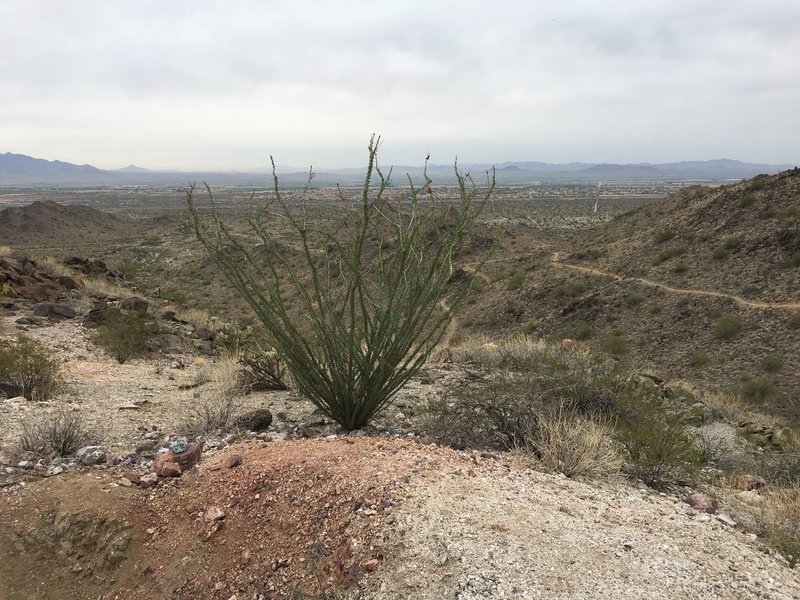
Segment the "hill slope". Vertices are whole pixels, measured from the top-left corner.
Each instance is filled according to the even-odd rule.
[[[37,201],[25,206],[6,208],[0,211],[0,243],[5,244],[31,246],[46,245],[52,247],[62,243],[88,242],[110,240],[132,235],[134,231],[134,222],[119,216],[109,214],[86,206],[76,205],[62,205],[52,201]]]
[[[592,255],[592,250],[602,250],[602,257],[592,262],[594,266],[626,276],[653,278],[677,287],[704,288],[743,296],[756,300],[779,302],[797,300],[800,295],[800,188],[800,168],[772,176],[761,176],[735,185],[712,188],[692,187],[634,213],[621,217],[581,243],[582,256]]]

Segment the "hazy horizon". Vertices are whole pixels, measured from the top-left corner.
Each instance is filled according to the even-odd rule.
[[[0,41],[0,137],[5,151],[113,170],[132,164],[152,170],[215,171],[250,170],[267,167],[269,155],[292,168],[356,168],[365,163],[368,138],[374,132],[383,135],[382,164],[421,165],[428,152],[434,164],[514,162],[657,163],[726,158],[763,164],[796,164],[800,159],[796,132],[800,130],[800,36],[795,35],[800,6],[776,0],[719,2],[678,0],[641,3],[619,0],[601,3],[573,0],[547,6],[511,1],[491,6],[473,1],[384,5],[355,1],[298,1],[278,8],[250,0],[224,4],[146,1],[125,5],[94,0],[78,0],[67,4],[33,1],[0,4],[0,16],[9,27]]]

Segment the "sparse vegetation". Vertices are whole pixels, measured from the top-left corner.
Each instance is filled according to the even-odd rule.
[[[655,260],[655,264],[657,265],[667,261],[675,257],[680,256],[684,254],[688,251],[688,246],[684,244],[680,245],[674,246],[661,250],[657,256]]]
[[[601,418],[612,414],[618,397],[636,372],[631,367],[601,354],[593,354],[583,348],[563,350],[558,346],[522,337],[498,343],[482,340],[472,340],[451,350],[452,359],[483,374],[474,386],[463,386],[449,391],[447,396],[435,399],[425,409],[428,416],[427,428],[440,442],[457,447],[489,447],[510,449],[527,443],[526,438],[538,427],[537,418],[550,407],[561,406],[587,416]]]
[[[507,286],[510,291],[515,291],[522,287],[525,277],[524,273],[516,271],[509,277],[508,281]]]
[[[459,387],[445,396],[431,401],[427,407],[427,430],[440,441],[460,448],[485,447],[526,449],[553,469],[574,474],[610,468],[619,457],[607,442],[610,434],[628,450],[627,470],[655,487],[692,477],[702,458],[688,434],[684,398],[667,399],[659,388],[630,365],[583,349],[562,350],[553,345],[519,339],[498,344],[478,341],[453,350],[453,358],[484,374],[472,385]]]
[[[774,393],[775,389],[775,384],[770,380],[745,376],[742,381],[741,386],[741,394],[744,399],[753,402],[762,402]]]
[[[241,389],[248,391],[283,390],[289,389],[289,380],[285,363],[275,350],[263,351],[259,350],[253,351],[246,351],[239,360],[242,367],[237,374]]]
[[[732,315],[721,315],[714,321],[713,332],[714,336],[723,340],[729,340],[735,337],[742,329],[742,320],[740,317]]]
[[[160,297],[170,302],[179,306],[186,306],[189,302],[189,297],[186,291],[174,289],[160,289]]]
[[[181,431],[185,434],[192,437],[225,428],[233,424],[234,419],[239,412],[240,404],[239,399],[246,391],[242,386],[239,376],[240,366],[235,360],[226,359],[200,372],[199,376],[201,384],[209,384],[210,388],[201,393],[187,408],[188,418],[180,427]]]
[[[617,334],[612,334],[602,338],[600,342],[600,347],[602,351],[616,357],[619,357],[623,355],[627,352],[627,343],[623,335]]]
[[[784,364],[782,359],[778,356],[774,354],[768,354],[763,357],[760,362],[760,366],[762,370],[768,373],[774,373],[778,372],[782,370]]]
[[[738,236],[731,236],[724,239],[722,246],[722,248],[728,251],[734,251],[740,249],[743,243],[742,237]]]
[[[787,321],[787,324],[790,329],[800,329],[800,312],[792,314]]]
[[[593,334],[593,328],[591,324],[585,321],[577,321],[573,326],[571,338],[578,340],[583,341],[587,340],[591,338]]]
[[[690,355],[688,362],[689,366],[696,367],[700,367],[704,366],[708,364],[710,360],[708,354],[702,351],[698,351]]]
[[[632,307],[640,305],[645,299],[643,295],[639,293],[635,292],[630,292],[626,298],[626,303]]]
[[[740,204],[741,208],[747,208],[753,205],[757,198],[756,194],[753,192],[748,192],[741,197]]]
[[[0,387],[12,395],[21,395],[33,401],[46,401],[59,391],[62,382],[60,363],[53,352],[40,342],[24,335],[19,335],[16,339],[0,347]]]
[[[663,243],[673,239],[674,235],[675,235],[673,230],[668,228],[664,228],[666,229],[661,229],[656,232],[655,237],[655,241],[658,243]]]
[[[729,391],[722,391],[712,394],[706,398],[704,403],[710,411],[713,418],[720,421],[735,423],[739,420],[744,411],[744,407],[740,397],[736,394]]]
[[[673,265],[672,270],[674,273],[681,274],[686,272],[689,270],[689,266],[683,261],[678,261]]]
[[[553,293],[558,297],[568,297],[580,295],[586,292],[588,288],[588,286],[586,282],[578,280],[571,280],[565,284],[558,286]]]
[[[139,269],[138,265],[134,262],[130,260],[122,260],[117,266],[117,270],[125,279],[129,281],[133,281],[138,273]]]
[[[714,249],[711,257],[715,260],[723,260],[727,258],[730,254],[729,250],[721,246]]]

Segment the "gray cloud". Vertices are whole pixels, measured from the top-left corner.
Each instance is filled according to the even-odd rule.
[[[0,149],[112,167],[132,162],[149,167],[248,167],[262,164],[270,152],[284,163],[342,166],[362,163],[364,142],[373,130],[385,134],[385,160],[417,163],[428,149],[443,154],[437,158],[447,163],[455,153],[474,161],[522,159],[563,160],[652,161],[726,156],[769,162],[794,162],[800,150],[794,136],[800,128],[800,40],[794,25],[800,21],[800,4],[774,0],[755,3],[744,0],[569,1],[554,3],[459,1],[382,3],[357,1],[229,2],[193,1],[119,3],[93,0],[58,3],[30,0],[0,3],[0,22],[6,24],[0,43]]]

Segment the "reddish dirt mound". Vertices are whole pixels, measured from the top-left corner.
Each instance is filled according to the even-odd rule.
[[[391,526],[392,513],[412,478],[448,463],[469,461],[450,451],[391,439],[335,438],[239,445],[241,465],[227,469],[226,462],[233,451],[205,459],[196,473],[163,484],[153,492],[117,486],[118,475],[105,471],[40,481],[0,503],[0,597],[9,599],[36,598],[215,598],[286,598],[298,593],[321,595],[358,581],[365,573],[379,568],[386,533]]]

